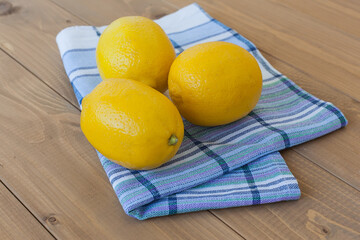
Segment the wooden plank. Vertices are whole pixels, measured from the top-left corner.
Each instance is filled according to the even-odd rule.
[[[207,211],[199,213],[180,215],[142,221],[137,220],[125,215],[94,151],[81,132],[79,125],[79,111],[35,77],[2,52],[0,52],[0,140],[2,144],[0,150],[1,165],[0,170],[0,178],[33,214],[58,239],[114,239],[118,238],[131,239],[178,239],[184,236],[188,238],[205,239],[213,238],[222,239],[228,238],[235,239],[242,239],[240,236]]]
[[[359,0],[345,0],[347,1],[339,0],[329,0],[331,3],[338,4],[340,3],[342,6],[347,8],[350,9],[357,10],[355,11],[360,12],[360,5],[358,1]]]
[[[211,2],[204,0],[199,0],[198,3],[211,15],[225,24],[233,28],[253,42],[259,49],[264,50],[303,70],[315,77],[320,81],[324,82],[334,87],[360,101],[360,81],[358,81],[360,74],[359,62],[360,50],[360,42],[358,38],[354,38],[334,28],[330,28],[328,25],[318,21],[314,21],[305,14],[301,12],[277,3],[267,0],[245,1],[228,0]],[[178,7],[182,7],[192,2],[189,0],[167,0]],[[320,8],[318,14],[322,14]],[[353,29],[358,26],[352,25]]]
[[[55,38],[58,32],[67,27],[74,25],[86,25],[88,24],[49,1],[35,0],[31,1],[25,0],[11,0],[13,8],[8,14],[1,16],[0,27],[0,48],[13,57],[47,84],[69,100],[75,105],[77,104],[73,91],[64,70],[56,43]],[[86,13],[85,9],[96,11],[100,9],[104,10],[116,8],[117,17],[124,15],[146,15],[153,18],[162,16],[174,10],[169,4],[160,4],[160,0],[152,1],[111,1],[111,5],[103,4],[98,1],[92,3],[85,1],[73,2],[68,0],[68,4],[73,4],[75,10],[81,10]],[[98,19],[108,19],[102,23],[107,25],[110,21],[106,14],[95,13],[90,11]]]
[[[331,87],[327,82],[328,78],[322,78],[302,65],[292,65],[290,61],[282,60],[270,50],[269,53],[262,51],[267,59],[273,64],[275,68],[289,77],[306,90],[318,97],[325,100],[332,102],[342,110],[350,122],[346,128],[314,141],[295,147],[296,151],[310,159],[340,178],[357,188],[360,189],[360,167],[357,161],[360,152],[360,148],[359,144],[360,140],[360,106],[358,101],[351,98]],[[98,25],[106,24],[96,16],[88,14],[82,10],[84,5],[80,2],[70,4],[70,0],[53,0],[58,4],[84,19],[91,24]],[[106,11],[98,10],[98,14],[105,15],[110,19],[114,19],[118,17],[117,10],[118,6]],[[190,1],[184,1],[168,0],[180,8],[192,2]],[[242,33],[242,20],[236,23],[232,22],[230,26],[238,30]],[[213,5],[204,2],[205,10],[213,11],[213,13],[219,15]],[[219,20],[231,21],[227,19],[234,16],[226,13],[218,17]],[[296,59],[296,54],[293,48],[288,48],[286,52],[292,52],[291,56]],[[112,4],[112,0],[104,0],[103,3],[107,5]],[[245,28],[246,32],[253,31],[261,31],[251,28]],[[90,6],[95,5],[95,0],[87,1]],[[235,2],[229,5],[241,10]],[[262,42],[259,42],[258,46],[262,47]],[[218,1],[212,4],[220,4]],[[252,17],[256,18],[256,14]]]
[[[81,22],[65,11],[60,11],[57,15],[55,13],[58,8],[44,2],[42,7],[37,4],[38,1],[11,0],[12,8],[8,15],[1,16],[0,27],[0,48],[9,54],[39,77],[53,88],[75,104],[76,104],[76,99],[74,95],[69,82],[64,74],[64,69],[61,64],[55,39],[56,34],[62,29],[74,24],[81,24]]]
[[[50,0],[85,21],[92,25],[97,26],[107,25],[121,16],[138,15],[144,16],[152,19],[156,19],[168,14],[177,10],[178,9],[165,1],[159,0],[148,0],[144,1],[132,0],[108,0],[101,2],[94,0],[78,0],[75,2],[71,0]]]
[[[360,26],[360,4],[356,4],[358,7],[358,9],[353,9],[354,5],[350,6],[343,5],[347,2],[350,3],[349,1],[345,1],[341,0],[332,2],[333,1],[310,0],[295,1],[289,0],[271,0],[279,4],[285,6],[283,7],[291,8],[306,14],[315,21],[320,21],[324,23],[328,24],[328,27],[335,28],[341,31],[346,34],[351,35],[356,38],[360,37],[360,28],[355,26]]]
[[[302,193],[300,200],[296,201],[278,203],[212,211],[220,218],[236,231],[240,232],[243,237],[247,239],[356,239],[360,239],[360,193],[325,171],[321,169],[293,151],[289,150],[284,150],[282,154],[294,175],[297,179]]]
[[[3,184],[4,183],[0,182],[0,235],[2,240],[7,240],[14,239],[12,240],[25,239],[32,239],[36,240],[41,239],[55,239],[31,214],[11,193]]]

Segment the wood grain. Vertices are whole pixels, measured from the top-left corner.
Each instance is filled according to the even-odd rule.
[[[247,207],[243,207],[212,211],[216,215],[241,234],[246,239],[304,239],[360,239],[360,192],[345,184],[341,181],[293,151],[289,150],[281,152],[293,174],[297,178],[302,195],[299,201],[284,202]]]
[[[88,0],[77,0],[74,4],[74,0],[50,0],[63,8],[77,16],[89,24],[97,26],[107,25],[121,16],[138,15],[144,16],[152,19],[156,19],[168,14],[177,10],[177,8],[170,4],[165,1],[159,0],[143,1],[145,0],[133,0],[129,1],[125,0],[108,0],[104,1]]]
[[[349,1],[343,1],[341,0],[333,1],[309,0],[296,1],[288,0],[271,0],[287,8],[290,8],[300,12],[304,13],[313,21],[318,21],[322,23],[327,25],[327,27],[335,29],[339,31],[354,38],[360,38],[360,28],[355,26],[360,26],[360,13],[359,15],[360,5],[358,4],[354,4],[350,5],[352,3]],[[358,10],[354,9],[354,7],[358,7]],[[346,5],[347,2],[349,5]]]
[[[37,3],[40,1],[12,0],[12,8],[17,10],[1,17],[0,24],[0,48],[10,55],[45,82],[62,95],[71,101],[75,104],[77,103],[69,82],[64,74],[64,67],[60,64],[61,60],[57,54],[58,50],[55,40],[56,34],[62,29],[73,24],[82,24],[77,18],[53,5],[43,1],[41,6]]]
[[[0,182],[0,235],[2,240],[32,239],[36,240],[55,239],[31,214],[11,193],[3,184],[4,183]]]
[[[58,239],[113,239],[119,237],[126,239],[179,239],[183,236],[194,239],[206,239],[210,236],[219,239],[243,239],[215,217],[208,212],[181,215],[144,221],[139,221],[125,215],[106,176],[94,151],[81,132],[79,125],[79,111],[35,77],[2,52],[0,52],[0,140],[2,144],[0,150],[1,165],[0,170],[0,178],[7,186],[21,201],[47,228]],[[23,215],[14,215],[18,220]]]

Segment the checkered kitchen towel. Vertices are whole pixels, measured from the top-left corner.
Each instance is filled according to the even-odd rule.
[[[120,202],[127,214],[138,219],[202,210],[268,203],[286,200],[294,200],[300,198],[300,191],[296,180],[277,151],[311,140],[345,126],[347,121],[342,113],[333,104],[321,100],[307,93],[271,66],[252,43],[236,32],[208,15],[199,5],[193,4],[156,21],[166,32],[176,49],[177,54],[196,44],[211,41],[225,41],[235,43],[246,49],[257,59],[263,73],[263,89],[261,98],[255,109],[247,117],[227,125],[209,128],[197,126],[185,121],[185,135],[180,150],[172,160],[159,168],[147,171],[138,171],[126,169],[110,161],[98,153],[101,162]],[[101,80],[96,66],[95,51],[98,39],[105,27],[77,26],[65,29],[58,34],[57,41],[65,69],[80,105],[84,96],[88,94]]]

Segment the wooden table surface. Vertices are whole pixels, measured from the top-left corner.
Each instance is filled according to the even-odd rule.
[[[71,87],[64,70],[55,41],[56,34],[63,28],[74,25],[105,25],[122,16],[129,15],[143,15],[154,19],[170,13],[190,3],[190,0],[154,0],[150,1],[132,0],[10,0],[0,3],[0,218],[0,239],[341,239],[360,239],[360,30],[360,2],[356,0],[248,0],[196,1],[211,15],[254,42],[273,66],[306,90],[320,98],[333,103],[340,108],[349,120],[347,127],[323,137],[281,152],[299,183],[302,194],[301,199],[297,201],[184,214],[139,221],[127,216],[123,211],[93,149],[82,134],[79,125],[80,112]]]

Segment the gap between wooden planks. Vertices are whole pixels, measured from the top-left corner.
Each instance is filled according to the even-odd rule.
[[[56,50],[57,52],[57,49]]]
[[[31,239],[35,240],[40,239],[54,239],[54,237],[48,232],[42,226],[33,216],[4,185],[0,180],[0,233],[1,239]]]

